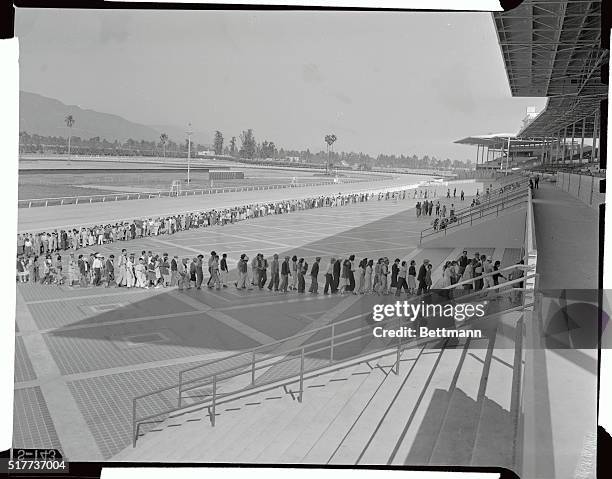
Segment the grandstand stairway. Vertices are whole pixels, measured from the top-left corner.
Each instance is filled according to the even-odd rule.
[[[215,427],[210,424],[210,409],[201,409],[168,418],[139,439],[135,448],[127,447],[110,461],[179,462],[299,463],[326,464],[496,465],[510,467],[514,462],[514,443],[517,420],[519,384],[523,366],[521,361],[522,329],[516,325],[521,322],[522,313],[508,312],[495,319],[487,320],[486,333],[481,339],[442,339],[425,347],[407,349],[402,352],[398,375],[394,373],[395,352],[374,361],[352,365],[305,379],[303,402],[297,400],[298,382],[264,391],[218,406]]]

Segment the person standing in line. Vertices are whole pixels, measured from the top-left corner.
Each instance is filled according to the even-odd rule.
[[[358,269],[359,276],[358,274],[359,282],[357,292],[359,294],[364,294],[366,269],[368,260],[369,259],[365,258],[360,261]]]
[[[484,288],[489,288],[495,286],[492,275],[493,271],[493,266],[491,257],[486,258],[483,254],[483,261],[482,266],[484,277]]]
[[[95,286],[99,286],[101,283],[101,278],[102,262],[99,255],[97,253],[94,258],[93,265],[93,273],[94,277],[93,284]]]
[[[350,255],[348,259],[348,267],[347,274],[348,284],[347,291],[352,292],[350,293],[356,294],[354,290],[355,290],[355,267],[354,265],[355,255]]]
[[[207,264],[207,270],[209,274],[209,278],[207,281],[207,287],[211,288],[212,280],[212,263],[215,261],[216,253],[215,251],[211,251]]]
[[[199,254],[196,261],[195,266],[196,283],[195,285],[198,290],[200,290],[202,285],[204,276],[203,269],[203,255]],[[212,254],[210,260],[209,258],[208,270],[210,274],[210,266],[212,258]],[[207,284],[210,288],[210,277]]]
[[[333,268],[333,283],[331,293],[335,295],[338,291],[340,283],[340,279],[342,266],[342,262],[339,257],[334,263]]]
[[[396,258],[391,268],[391,279],[390,288],[398,288],[398,275],[400,268],[400,259]]]
[[[499,260],[495,262],[493,266],[493,271],[492,278],[494,286],[497,286],[499,283],[499,277],[504,278],[505,281],[507,278],[499,272],[499,271],[501,263]]]
[[[111,283],[112,283],[116,284],[114,276],[114,256],[112,253],[107,260],[106,263],[105,267],[106,279],[106,288],[110,287]]]
[[[422,264],[419,269],[419,272],[416,279],[417,279],[418,283],[417,295],[424,293],[427,289],[426,279],[427,271],[427,266],[429,263],[429,259],[424,259]]]
[[[247,288],[247,264],[246,255],[243,253],[237,263],[238,279],[235,284],[236,288],[240,290]]]
[[[259,289],[262,290],[265,286],[267,279],[268,260],[265,258],[263,254],[260,254],[259,265],[260,270]]]
[[[121,254],[118,261],[117,270],[116,283],[117,287],[121,287],[127,284],[126,278],[127,274],[126,272],[127,254],[127,249],[122,249]]]
[[[223,288],[226,288],[229,275],[229,270],[227,264],[227,253],[223,253],[220,262],[220,283]]]
[[[285,293],[287,293],[290,271],[290,257],[286,256],[281,266],[281,279],[280,290]]]
[[[460,200],[463,201],[464,201],[465,197],[464,191],[462,190],[461,189]]]
[[[364,293],[367,294],[372,294],[373,290],[372,289],[372,281],[373,267],[374,263],[373,260],[368,260],[365,266],[365,282]]]
[[[385,257],[382,261],[381,265],[380,274],[380,279],[381,285],[380,287],[383,295],[388,295],[389,293],[388,281],[389,267],[389,260]]]
[[[291,266],[290,264],[291,270],[292,284],[290,288],[290,289],[294,291],[297,290],[298,274],[298,260],[297,256],[294,255],[291,259]]]
[[[251,276],[252,274],[251,282],[252,286],[258,286],[260,281],[259,270],[260,266],[259,265],[259,254],[256,254],[253,259],[251,263]]]
[[[216,253],[212,257],[211,268],[210,266],[211,276],[209,288],[214,288],[218,290],[220,289],[219,268],[219,257]]]
[[[136,279],[135,276],[135,269],[134,271],[135,263],[135,256],[132,252],[129,257],[126,263],[126,283],[127,288],[131,288],[135,286]]]
[[[334,289],[333,271],[335,260],[335,258],[331,257],[330,261],[326,270],[325,276],[325,280],[324,293],[325,295],[329,294],[330,290],[332,293]]]
[[[429,264],[427,265],[425,281],[427,289],[427,291],[430,291],[433,283],[432,280],[432,266],[433,265]]]
[[[177,262],[178,290],[183,291],[187,286],[189,282],[189,274],[188,259],[183,257],[183,260]]]
[[[272,260],[270,264],[270,281],[268,287],[269,291],[273,291],[278,292],[279,284],[279,254],[275,253]]]
[[[174,256],[170,263],[170,275],[171,277],[170,282],[170,286],[174,287],[178,285],[179,279],[178,269],[180,261],[178,255],[174,255]]]
[[[159,270],[161,277],[161,283],[163,287],[168,287],[171,282],[170,263],[168,259],[169,257],[168,253],[164,253],[161,259],[160,258]]]
[[[467,256],[467,251],[464,250],[458,260],[458,264],[459,268],[458,272],[459,276],[462,276],[465,270],[465,269],[469,262],[469,260]]]
[[[310,293],[314,294],[318,294],[318,278],[320,262],[321,258],[320,257],[316,257],[314,262],[311,268],[310,277],[311,275],[311,284],[309,290]]]
[[[192,285],[192,283],[197,286],[197,264],[198,260],[196,256],[195,259],[194,257],[189,265],[189,271],[188,273],[189,285],[188,289],[191,289]]]
[[[298,277],[298,281],[297,292],[300,293],[304,293],[305,291],[305,284],[304,275],[306,274],[307,270],[307,265],[305,268],[305,263],[304,258],[300,258],[297,265],[298,267],[298,271],[297,273]]]
[[[397,273],[397,277],[396,281],[397,285],[396,287],[395,296],[399,297],[403,288],[408,294],[408,285],[406,280],[408,269],[406,261],[402,261]]]

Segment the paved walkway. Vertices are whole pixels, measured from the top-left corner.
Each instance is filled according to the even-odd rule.
[[[566,192],[550,184],[541,183],[539,189],[535,191],[534,210],[538,256],[537,270],[540,275],[540,289],[597,289],[598,270],[599,226],[598,211],[586,205]]]

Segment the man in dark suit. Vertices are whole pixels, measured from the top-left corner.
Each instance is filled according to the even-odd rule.
[[[321,258],[320,257],[316,257],[315,261],[312,266],[310,275],[311,277],[311,285],[309,289],[309,292],[314,294],[318,294],[318,280],[319,266]]]
[[[427,290],[426,277],[427,271],[427,267],[429,263],[429,259],[424,259],[422,264],[419,269],[417,277],[418,285],[417,295],[419,295]]]
[[[342,263],[338,258],[338,260],[334,262],[333,269],[333,278],[332,291],[331,289],[332,294],[333,294],[337,293],[338,289],[339,281],[340,280],[341,264]]]
[[[114,270],[114,256],[112,253],[107,260],[105,266],[107,283],[106,284],[106,288],[110,287],[111,283],[115,283]]]
[[[288,279],[290,272],[290,262],[289,264],[290,257],[286,256],[281,266],[281,282],[280,289],[281,291],[286,293],[287,291],[288,283]]]

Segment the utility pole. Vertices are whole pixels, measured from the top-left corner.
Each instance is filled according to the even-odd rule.
[[[193,134],[191,122],[188,125],[188,131],[186,132],[188,136],[188,152],[187,173],[187,183],[189,186],[190,182],[190,160],[191,140],[191,135]]]

